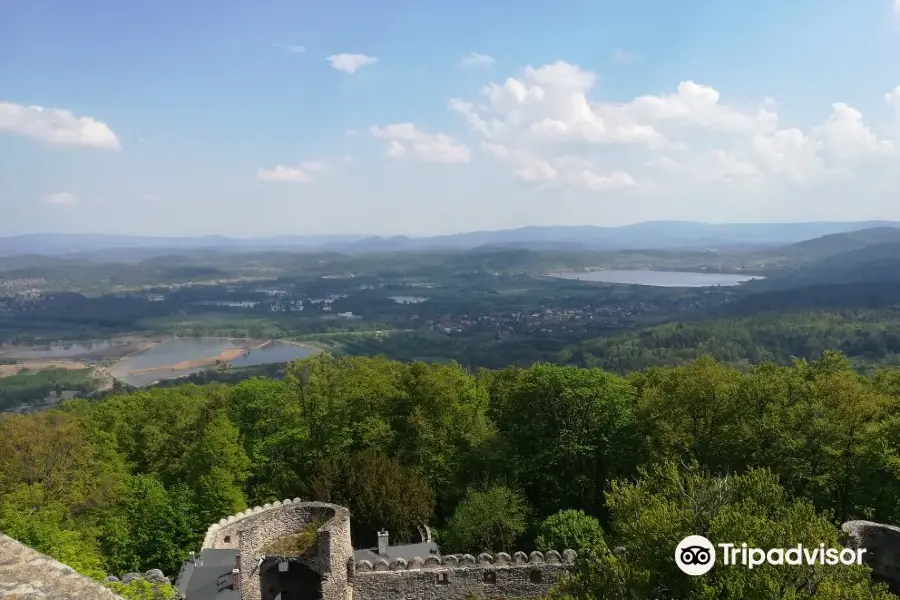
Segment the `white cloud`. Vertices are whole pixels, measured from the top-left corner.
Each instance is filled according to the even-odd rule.
[[[292,44],[283,44],[278,46],[285,52],[291,54],[304,54],[308,51],[305,46]]]
[[[104,123],[89,117],[77,117],[69,110],[44,108],[39,106],[27,106],[0,102],[0,131],[6,131],[34,138],[49,144],[61,146],[79,146],[119,150],[121,146],[117,135]]]
[[[296,182],[311,183],[316,181],[318,175],[324,174],[331,171],[330,165],[323,161],[307,161],[295,166],[276,165],[273,169],[257,169],[257,178],[268,181],[285,182]]]
[[[888,140],[881,140],[863,121],[862,113],[844,103],[835,103],[831,114],[821,126],[814,128],[813,133],[819,142],[821,151],[837,158],[847,160],[889,154],[893,152],[893,143]]]
[[[619,172],[614,172],[609,175],[599,175],[588,169],[581,169],[581,170],[570,173],[569,178],[571,183],[593,191],[599,191],[616,189],[634,187],[636,183],[629,173]]]
[[[760,185],[813,184],[852,172],[854,165],[873,165],[896,156],[894,143],[870,129],[857,109],[842,103],[833,104],[830,115],[820,125],[805,130],[780,125],[776,103],[769,97],[756,102],[728,102],[716,88],[686,79],[670,93],[642,95],[622,103],[594,98],[597,75],[578,66],[559,61],[540,67],[526,66],[518,75],[483,87],[480,100],[451,99],[447,108],[461,115],[485,152],[508,165],[513,178],[598,192],[631,188],[663,192],[720,184],[758,190]],[[900,86],[884,98],[900,111]]]
[[[470,154],[468,148],[453,138],[443,133],[429,134],[417,129],[412,123],[400,123],[387,125],[381,128],[376,126],[370,127],[370,132],[373,137],[388,140],[387,155],[392,158],[399,159],[407,157],[414,157],[428,162],[449,164],[470,162]]]
[[[900,0],[894,0],[893,3],[893,7],[895,14],[900,15]]]
[[[622,65],[630,65],[638,62],[642,60],[642,57],[638,54],[618,49],[614,51],[612,59],[615,64]]]
[[[537,182],[550,181],[556,179],[560,173],[555,168],[546,161],[541,159],[530,159],[515,171],[515,175],[521,180],[529,182]]]
[[[60,206],[71,206],[79,203],[76,196],[69,192],[58,192],[56,193],[52,193],[47,195],[42,198],[42,203]]]
[[[890,92],[885,95],[885,101],[895,109],[900,114],[900,86],[897,86]],[[900,3],[900,0],[896,1]]]
[[[485,54],[481,54],[474,52],[472,52],[461,60],[461,65],[467,67],[489,66],[495,63],[497,61],[492,57]]]
[[[365,66],[371,65],[378,62],[378,58],[369,56],[362,54],[350,54],[344,53],[328,57],[328,61],[334,69],[346,73],[353,74],[359,69]]]

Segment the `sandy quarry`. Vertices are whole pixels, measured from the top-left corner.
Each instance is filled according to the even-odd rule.
[[[0,377],[7,377],[17,374],[21,370],[25,368],[31,371],[35,371],[54,368],[58,368],[70,370],[79,370],[89,368],[86,364],[76,361],[67,361],[62,360],[58,361],[25,361],[20,363],[8,365],[0,365]]]

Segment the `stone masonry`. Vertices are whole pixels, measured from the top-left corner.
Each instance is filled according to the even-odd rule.
[[[71,568],[40,553],[0,533],[0,597],[10,600],[123,600],[119,596],[98,582],[77,573]]]
[[[888,525],[867,521],[848,521],[841,526],[845,537],[843,544],[852,548],[865,548],[864,561],[872,570],[873,578],[886,583],[894,594],[900,595],[900,528]]]
[[[552,550],[546,553],[532,552],[530,556],[518,551],[512,556],[505,553],[472,555],[448,555],[439,559],[435,557],[405,559],[398,559],[390,563],[382,559],[373,564],[368,561],[357,562],[352,579],[353,600],[463,600],[472,596],[483,598],[502,598],[543,596],[573,567],[577,553],[568,549],[562,555]]]
[[[239,550],[241,596],[243,600],[269,600],[275,596],[276,589],[266,589],[276,569],[286,573],[298,564],[321,577],[320,589],[322,600],[461,600],[473,593],[484,598],[532,597],[545,595],[573,566],[577,553],[567,549],[561,556],[557,551],[541,552],[507,554],[451,555],[438,558],[433,556],[394,560],[390,563],[381,558],[374,563],[354,560],[350,536],[350,515],[346,508],[331,504],[294,499],[254,508],[222,520],[210,527],[205,538],[203,548]],[[328,519],[317,531],[316,547],[302,556],[267,556],[261,552],[268,543],[280,537],[301,532],[311,523]]]
[[[219,521],[208,529],[203,548],[239,550],[241,596],[243,600],[263,600],[262,576],[270,569],[277,569],[281,563],[294,562],[315,572],[321,579],[321,593],[323,600],[351,600],[347,565],[354,555],[350,535],[350,516],[348,510],[336,505],[318,502],[305,502],[295,499],[257,507]],[[315,549],[301,557],[268,557],[260,552],[266,544],[280,537],[301,532],[310,524],[319,521],[326,521],[317,531]]]
[[[290,572],[292,564],[306,573],[303,585],[313,584],[311,596],[328,600],[462,600],[473,595],[486,598],[533,597],[543,595],[573,567],[577,555],[571,549],[563,552],[498,554],[432,556],[393,560],[355,561],[350,540],[350,516],[348,510],[336,505],[295,499],[257,507],[222,520],[208,529],[203,548],[237,550],[239,556],[236,567],[245,566],[238,574],[240,596],[247,600],[263,600],[260,573]],[[77,573],[72,569],[0,533],[0,597],[21,600],[123,600],[98,582]],[[853,548],[866,548],[865,561],[873,570],[873,577],[886,582],[894,590],[900,589],[900,528],[867,521],[851,521],[843,524],[844,545]],[[324,522],[317,530],[315,546],[301,556],[265,556],[259,552],[269,542],[282,536],[303,531],[309,524]]]

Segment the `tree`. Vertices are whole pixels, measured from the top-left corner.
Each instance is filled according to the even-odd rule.
[[[315,499],[341,504],[349,508],[354,519],[353,534],[359,543],[372,543],[375,539],[375,533],[383,528],[388,529],[394,539],[402,543],[410,541],[420,525],[428,524],[433,513],[435,500],[426,480],[413,470],[375,450],[368,450],[348,457],[320,461],[316,468],[316,475],[312,483],[312,494]]]
[[[171,585],[163,583],[151,583],[139,577],[127,584],[120,582],[107,582],[104,585],[126,600],[172,600],[178,597],[176,588]]]
[[[82,574],[93,577],[102,577],[104,562],[93,532],[74,520],[65,504],[52,498],[45,488],[36,484],[20,484],[0,495],[0,531],[24,544],[63,562]]]
[[[716,544],[728,542],[766,549],[795,547],[798,543],[808,547],[839,547],[839,533],[826,516],[819,514],[810,502],[789,499],[774,474],[765,470],[750,470],[746,474],[729,477],[716,477],[706,474],[695,465],[680,469],[676,463],[664,463],[652,469],[642,471],[638,482],[616,481],[608,498],[612,511],[613,545],[625,548],[623,553],[615,554],[602,547],[584,553],[573,576],[550,596],[556,600],[616,599],[683,599],[748,598],[767,600],[814,598],[820,600],[858,599],[885,600],[892,598],[885,586],[871,582],[869,569],[864,566],[824,566],[820,565],[780,566],[766,564],[750,569],[717,565],[703,577],[691,577],[680,572],[672,559],[678,542],[689,535],[702,535]]]
[[[546,518],[539,526],[535,546],[540,551],[554,550],[561,551],[571,549],[578,551],[595,549],[604,546],[604,536],[599,520],[586,514],[581,510],[574,510],[570,509],[558,512]]]
[[[234,514],[247,508],[243,487],[249,472],[250,462],[238,440],[238,431],[224,413],[216,413],[197,435],[194,443],[185,453],[181,460],[186,477],[185,483],[195,492],[198,516],[203,523],[212,523],[225,516]]]
[[[157,568],[171,574],[177,573],[179,567],[189,551],[200,542],[200,531],[208,525],[199,521],[196,516],[196,509],[190,500],[192,492],[182,484],[169,491],[154,475],[136,475],[128,481],[127,490],[110,519],[106,522],[103,544],[108,566],[112,572],[119,573],[140,571]]]
[[[596,369],[584,369],[539,363],[515,376],[507,373],[494,387],[498,401],[492,412],[499,431],[510,447],[511,465],[537,515],[543,517],[565,508],[580,508],[596,513],[602,511],[604,485],[618,473],[628,472],[630,463],[636,459],[636,445],[633,438],[633,390],[622,378]]]
[[[483,491],[469,489],[462,501],[458,504],[446,529],[445,536],[446,546],[456,552],[512,552],[517,539],[526,531],[528,509],[524,497],[515,491],[503,486],[495,486]]]

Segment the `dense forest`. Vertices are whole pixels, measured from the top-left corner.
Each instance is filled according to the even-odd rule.
[[[574,576],[552,593],[559,599],[819,598],[887,599],[893,596],[870,580],[866,567],[721,569],[697,579],[681,575],[670,556],[678,541],[691,533],[767,546],[838,544],[839,523],[856,517],[900,523],[900,369],[886,368],[861,376],[846,357],[826,351],[819,360],[780,366],[767,362],[741,371],[704,356],[677,367],[653,367],[621,375],[595,368],[538,364],[525,368],[470,372],[456,364],[401,363],[382,358],[318,356],[292,364],[283,380],[255,378],[235,384],[182,385],[66,402],[56,409],[31,415],[2,415],[0,425],[0,530],[95,577],[160,567],[172,577],[189,551],[197,549],[208,524],[253,505],[295,496],[341,503],[351,508],[355,544],[374,546],[376,530],[385,526],[399,542],[410,538],[418,521],[432,522],[443,553],[574,547],[582,551]]]
[[[838,349],[862,367],[880,364],[900,364],[900,307],[879,310],[791,311],[766,314],[751,317],[710,319],[684,323],[672,323],[643,329],[625,334],[589,340],[565,349],[558,358],[562,361],[620,372],[625,372],[652,366],[684,363],[706,354],[733,365],[747,365],[768,361],[784,365],[790,364],[794,357],[817,359],[829,349]]]

